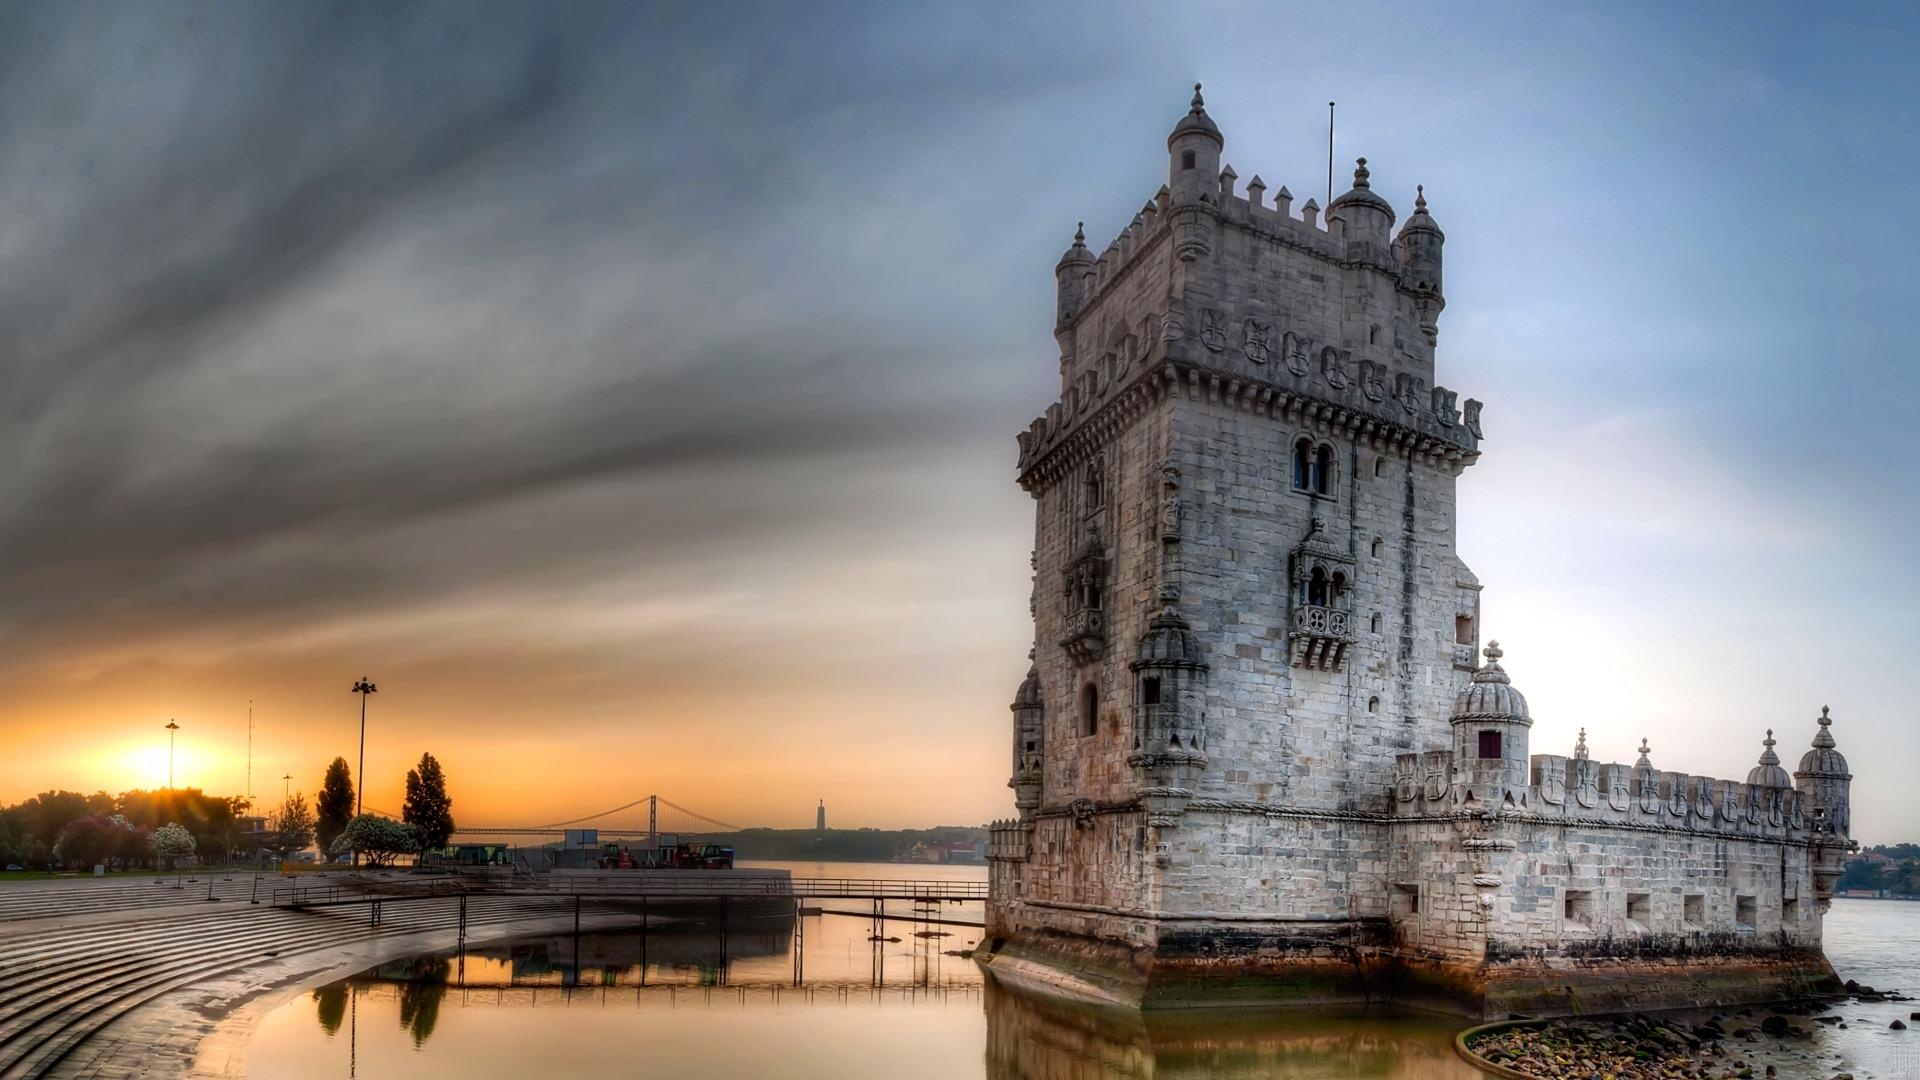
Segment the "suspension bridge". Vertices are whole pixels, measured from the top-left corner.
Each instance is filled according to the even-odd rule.
[[[531,826],[468,826],[457,824],[452,836],[454,841],[471,843],[523,839],[532,845],[565,838],[568,830],[586,827],[595,828],[601,836],[613,839],[650,838],[649,846],[654,846],[653,840],[662,835],[683,837],[742,832],[744,828],[692,810],[659,795],[649,795],[600,812],[566,820]],[[367,806],[366,812],[398,821],[402,815]],[[626,819],[608,820],[622,814],[630,814]]]

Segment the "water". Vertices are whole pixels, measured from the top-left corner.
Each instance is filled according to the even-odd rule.
[[[1462,1024],[1453,1018],[1359,1012],[1139,1013],[1078,1008],[1010,992],[986,981],[972,961],[946,953],[978,943],[979,929],[889,921],[886,933],[900,941],[869,943],[866,919],[826,915],[804,919],[805,986],[793,987],[791,919],[729,920],[724,964],[711,925],[649,932],[643,964],[638,934],[583,935],[578,986],[572,976],[574,942],[570,936],[531,937],[468,950],[465,958],[426,956],[398,962],[299,997],[265,1017],[248,1048],[249,1074],[276,1078],[458,1076],[481,1080],[523,1076],[885,1078],[1287,1077],[1302,1080],[1481,1080],[1452,1054],[1451,1037]],[[1920,904],[1840,900],[1827,918],[1828,952],[1842,975],[1882,989],[1920,990]],[[1913,1005],[1847,1005],[1848,1030],[1821,1028],[1806,1056],[1828,1075],[1850,1069],[1861,1080],[1920,1076],[1905,1040],[1920,1034],[1885,1030]],[[800,877],[891,877],[984,879],[985,867],[770,862]],[[945,919],[980,921],[978,902],[940,906]],[[861,901],[821,901],[827,910],[867,910]]]

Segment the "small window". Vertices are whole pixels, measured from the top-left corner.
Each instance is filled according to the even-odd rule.
[[[1474,619],[1468,615],[1457,615],[1456,620],[1456,644],[1471,645],[1475,642],[1474,627]]]
[[[1182,170],[1192,170],[1196,165],[1196,156],[1195,151],[1190,150],[1182,152]]]
[[[1143,677],[1141,684],[1141,704],[1150,706],[1159,704],[1161,700],[1161,679],[1156,676]]]
[[[1799,909],[1798,899],[1793,898],[1783,899],[1782,908],[1782,927],[1783,931],[1791,929],[1793,924],[1798,921]]]
[[[1294,446],[1292,461],[1292,485],[1295,490],[1311,491],[1312,453],[1312,446],[1309,440],[1302,438]]]
[[[1705,924],[1704,905],[1704,897],[1701,893],[1683,896],[1683,920],[1689,927],[1697,929]]]
[[[1312,485],[1314,493],[1326,496],[1332,492],[1334,463],[1332,447],[1322,444],[1315,453]]]
[[[1098,689],[1095,684],[1089,683],[1083,687],[1080,703],[1081,736],[1090,736],[1098,733],[1098,710],[1099,700]]]
[[[1420,909],[1418,885],[1396,882],[1390,900],[1390,916],[1395,919],[1404,919],[1418,914]]]
[[[1379,710],[1380,700],[1378,696],[1372,696],[1368,700],[1367,707],[1368,713],[1377,713]]]
[[[1754,930],[1757,922],[1757,905],[1755,896],[1737,896],[1735,904],[1735,918],[1738,930],[1749,931]]]
[[[1370,325],[1369,334],[1369,344],[1378,344],[1380,335],[1381,328],[1378,324]]]
[[[1379,559],[1383,556],[1384,548],[1384,540],[1380,537],[1374,537],[1371,543],[1370,552],[1372,558]]]
[[[1627,895],[1626,908],[1626,917],[1632,929],[1641,932],[1647,932],[1651,926],[1650,903],[1650,895],[1646,893],[1633,893]]]
[[[1478,757],[1482,759],[1498,759],[1502,757],[1502,735],[1500,731],[1483,730],[1478,733]]]
[[[1569,890],[1564,893],[1564,913],[1566,922],[1577,926],[1590,927],[1594,925],[1595,915],[1593,893],[1589,890]]]
[[[1382,616],[1377,612],[1372,614],[1370,621],[1370,632],[1376,635],[1382,633]]]
[[[1376,479],[1384,476],[1385,468],[1385,458],[1376,458],[1374,462],[1373,475]]]

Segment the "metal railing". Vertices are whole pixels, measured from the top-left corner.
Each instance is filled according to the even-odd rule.
[[[762,899],[895,899],[960,901],[988,899],[988,884],[983,881],[841,878],[788,878],[773,875],[719,871],[708,873],[677,871],[611,871],[603,873],[551,874],[531,879],[519,875],[510,881],[441,879],[421,883],[401,881],[346,881],[321,885],[284,885],[272,889],[272,906],[298,908],[465,895],[594,896],[614,898]]]

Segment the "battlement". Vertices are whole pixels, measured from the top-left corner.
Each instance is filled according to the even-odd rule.
[[[1501,814],[1594,825],[1647,827],[1720,833],[1728,836],[1811,842],[1819,830],[1819,817],[1810,797],[1794,789],[1549,754],[1531,755],[1530,783],[1523,792],[1500,792],[1491,801],[1481,792],[1470,792],[1463,770],[1456,769],[1452,750],[1436,750],[1396,756],[1395,815],[1409,818],[1499,807]]]

